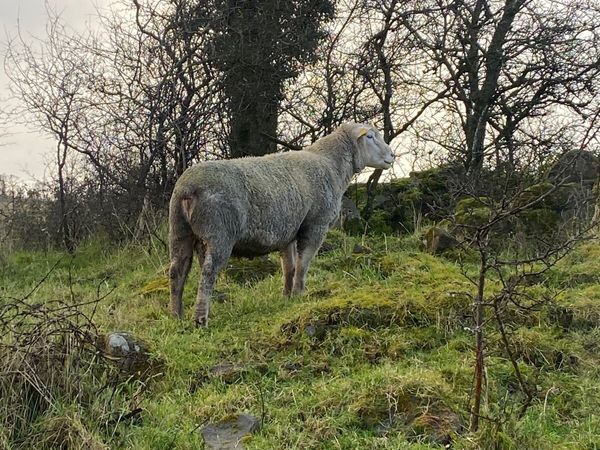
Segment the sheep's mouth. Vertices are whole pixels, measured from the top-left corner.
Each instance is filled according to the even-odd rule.
[[[392,160],[384,160],[384,162],[388,167],[388,168],[392,166],[394,162],[394,159],[390,159]]]

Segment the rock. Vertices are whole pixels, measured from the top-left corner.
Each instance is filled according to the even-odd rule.
[[[225,363],[220,363],[210,368],[208,373],[209,373],[210,378],[215,378],[219,379],[225,383],[229,384],[234,383],[240,380],[250,369],[249,367],[241,364]]]
[[[423,244],[427,252],[434,254],[440,254],[447,250],[455,248],[459,246],[458,240],[452,236],[449,232],[441,228],[435,226],[428,229],[423,238]]]
[[[369,247],[358,244],[356,244],[353,249],[352,252],[354,254],[368,254],[372,253],[372,251]]]
[[[229,293],[217,291],[215,291],[210,300],[216,303],[225,303],[229,301],[230,297]]]
[[[211,450],[219,450],[244,449],[243,442],[244,438],[257,431],[262,427],[259,419],[249,414],[237,414],[215,423],[210,423],[203,427],[201,431],[206,447]]]
[[[318,340],[323,340],[332,327],[327,321],[313,321],[315,322],[309,323],[305,326],[304,331],[309,337]]]
[[[460,419],[457,414],[449,410],[443,410],[436,412],[426,412],[414,420],[410,426],[420,440],[424,439],[432,444],[439,445],[447,445],[451,444],[453,437],[462,431],[462,425]]]
[[[324,242],[321,246],[318,251],[319,254],[322,254],[330,252],[335,249],[334,245],[328,242]]]
[[[346,196],[342,196],[342,203],[339,217],[340,225],[342,228],[347,221],[356,220],[361,218],[360,213],[354,201]]]
[[[395,205],[395,200],[391,192],[386,194],[379,194],[374,196],[372,205],[374,209],[380,208],[383,209],[392,209]]]
[[[549,181],[564,183],[579,183],[591,187],[597,181],[600,174],[600,159],[591,152],[583,150],[573,150],[567,152],[560,156],[556,162],[552,166],[548,174]]]
[[[128,373],[142,372],[146,372],[151,368],[157,366],[157,361],[153,359],[148,352],[147,345],[143,342],[127,332],[112,332],[100,337],[98,344],[98,348],[106,358],[116,362],[120,369]]]
[[[268,372],[269,368],[268,364],[245,364],[224,362],[213,366],[208,369],[202,369],[194,374],[190,382],[190,391],[194,392],[200,388],[207,382],[214,380],[218,380],[226,384],[232,384],[240,381],[247,375],[254,372],[264,374]]]

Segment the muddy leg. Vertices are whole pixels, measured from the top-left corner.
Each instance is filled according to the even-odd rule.
[[[192,235],[184,237],[172,237],[170,242],[171,256],[171,262],[169,271],[170,283],[170,307],[172,315],[178,318],[183,318],[183,305],[182,298],[184,286],[186,280],[191,266],[194,246],[194,239]]]
[[[197,298],[195,308],[194,319],[197,326],[205,328],[208,324],[208,318],[210,299],[213,292],[218,274],[226,264],[231,254],[231,248],[228,247],[225,249],[207,245],[204,250],[204,260],[201,269],[201,278],[199,282]]]
[[[297,245],[297,254],[295,268],[295,273],[292,292],[292,295],[302,295],[305,287],[305,280],[308,268],[313,258],[317,252],[325,238],[328,228],[327,226],[320,226],[305,230],[302,236],[298,238]]]
[[[283,275],[283,282],[284,286],[283,293],[284,296],[290,296],[292,291],[294,275],[295,271],[295,264],[297,255],[296,248],[296,241],[292,241],[285,250],[281,252],[281,263]]]

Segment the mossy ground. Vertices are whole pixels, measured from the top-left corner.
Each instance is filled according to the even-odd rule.
[[[489,333],[484,415],[498,420],[484,420],[477,435],[466,432],[474,363],[470,298],[463,293],[474,290],[454,261],[419,252],[414,238],[373,236],[362,243],[374,250],[367,254],[351,254],[360,238],[332,232],[328,240],[333,249],[318,256],[309,272],[307,296],[289,299],[281,297],[282,284],[276,256],[260,261],[233,260],[218,282],[219,300],[212,304],[209,329],[195,330],[189,317],[195,295],[199,269],[194,265],[184,293],[188,319],[179,322],[168,316],[167,250],[160,246],[112,248],[97,240],[81,247],[74,258],[58,252],[12,254],[0,271],[1,296],[19,297],[29,292],[58,260],[58,265],[30,299],[91,298],[114,289],[99,305],[94,317],[101,331],[127,330],[145,341],[156,358],[164,362],[163,376],[155,377],[139,395],[131,388],[132,403],[144,410],[136,420],[123,422],[109,430],[96,428],[94,415],[81,406],[73,405],[46,413],[53,416],[36,429],[61,426],[64,421],[81,436],[94,435],[96,444],[84,448],[195,449],[203,447],[199,426],[244,411],[265,419],[262,429],[245,442],[248,449],[425,449],[452,443],[453,448],[576,449],[600,448],[600,326],[599,243],[586,243],[530,290],[541,295],[549,289],[562,290],[555,303],[518,315],[510,326],[515,355],[536,398],[522,419],[516,415],[524,398],[497,334]],[[239,376],[229,380],[204,376],[210,367],[227,362],[244,367]]]

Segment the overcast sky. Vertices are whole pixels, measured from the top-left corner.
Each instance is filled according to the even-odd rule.
[[[46,15],[46,4],[62,14],[63,22],[76,29],[81,29],[94,20],[95,5],[105,2],[101,0],[0,0],[0,25],[2,29],[0,34],[1,58],[4,59],[7,36],[14,36],[19,28],[24,37],[35,36],[41,38],[45,35]],[[0,174],[16,176],[24,181],[30,181],[34,178],[39,179],[43,178],[45,170],[45,163],[53,156],[54,144],[52,140],[22,126],[10,124],[6,130],[0,130]],[[7,100],[9,96],[8,81],[5,71],[4,64],[0,64],[0,104],[4,110],[7,106]]]

